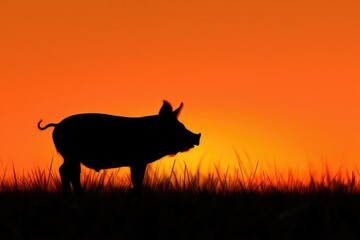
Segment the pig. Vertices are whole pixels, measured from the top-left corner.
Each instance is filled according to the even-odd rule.
[[[183,107],[183,102],[174,112],[170,103],[164,100],[161,109],[157,115],[153,115],[141,117],[127,117],[96,113],[86,113],[73,115],[66,118],[57,124],[51,123],[43,127],[41,126],[42,120],[38,121],[38,129],[44,130],[50,127],[54,127],[52,135],[53,141],[56,149],[63,159],[63,163],[59,169],[62,185],[62,193],[66,195],[71,193],[71,184],[76,195],[85,193],[80,182],[80,164],[96,171],[126,166],[130,167],[131,179],[134,194],[141,194],[142,184],[147,164],[151,163],[167,155],[174,155],[180,152],[187,151],[200,143],[201,133],[196,134],[188,130],[178,119],[180,113]]]

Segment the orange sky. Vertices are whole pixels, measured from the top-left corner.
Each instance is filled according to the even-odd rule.
[[[90,1],[32,1],[2,0],[0,4],[0,151],[1,169],[14,163],[18,169],[27,171],[35,166],[47,167],[54,155],[58,166],[61,162],[52,144],[51,131],[41,132],[35,127],[41,117],[46,122],[57,122],[69,115],[81,112],[102,112],[119,115],[134,116],[156,114],[165,98],[177,106],[183,101],[184,107],[180,119],[189,129],[203,134],[200,147],[177,157],[196,167],[201,156],[205,166],[220,162],[225,165],[235,160],[234,147],[244,159],[246,150],[253,162],[258,161],[265,170],[268,162],[275,162],[278,167],[306,170],[310,167],[320,170],[326,161],[334,167],[352,168],[358,166],[360,150],[360,1],[335,1],[331,0],[271,1],[260,0],[232,1]]]

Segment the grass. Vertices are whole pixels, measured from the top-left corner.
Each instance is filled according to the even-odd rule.
[[[64,196],[60,194],[61,184],[57,170],[53,165],[53,160],[46,170],[37,169],[26,174],[18,175],[12,165],[10,177],[6,177],[9,170],[5,169],[0,180],[0,239],[144,239],[148,238],[167,239],[344,239],[358,239],[360,235],[360,175],[358,171],[347,173],[338,172],[332,175],[328,169],[321,176],[316,178],[310,174],[308,182],[301,181],[293,174],[283,175],[277,172],[271,174],[260,171],[256,163],[250,171],[244,167],[239,157],[238,168],[232,170],[228,168],[224,171],[215,165],[215,171],[202,176],[199,170],[191,172],[184,163],[182,169],[176,170],[175,161],[169,174],[164,174],[157,165],[147,169],[142,196],[133,196],[128,192],[131,188],[130,175],[121,173],[120,170],[96,172],[83,168],[81,176],[86,195],[82,197],[76,196]]]
[[[321,176],[316,178],[310,173],[308,182],[299,179],[293,174],[289,172],[286,177],[276,171],[272,173],[258,171],[258,161],[252,171],[246,171],[239,157],[238,167],[230,173],[229,166],[225,171],[221,171],[219,166],[214,167],[215,171],[206,175],[201,175],[199,170],[192,172],[189,170],[185,163],[183,163],[183,168],[175,170],[176,159],[173,163],[170,174],[166,174],[160,170],[159,165],[152,166],[148,166],[144,180],[144,192],[185,192],[195,194],[201,194],[205,193],[222,195],[255,193],[260,195],[272,193],[294,193],[298,194],[323,193],[336,193],[340,192],[352,194],[360,194],[360,173],[357,169],[351,172],[344,172],[339,171],[332,175],[327,168]],[[0,193],[15,192],[36,192],[57,193],[61,193],[61,181],[57,169],[53,168],[53,159],[47,169],[36,169],[31,171],[26,174],[18,175],[15,170],[15,166],[12,166],[10,178],[7,174],[8,168],[4,169],[2,176],[0,174]],[[120,172],[120,168],[114,170],[97,172],[82,167],[81,182],[86,192],[97,193],[101,193],[128,192],[131,188],[130,173]]]

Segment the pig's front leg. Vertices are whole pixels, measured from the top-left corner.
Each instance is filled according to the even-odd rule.
[[[142,185],[145,173],[146,168],[146,164],[138,164],[136,165],[130,166],[131,176],[131,178],[133,186],[133,191],[134,195],[140,195],[142,191]]]

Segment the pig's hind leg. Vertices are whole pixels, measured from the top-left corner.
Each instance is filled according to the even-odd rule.
[[[76,162],[76,165],[74,162],[74,172],[72,172],[71,177],[71,183],[76,194],[81,195],[85,194],[84,193],[84,191],[81,185],[80,180],[81,169],[80,162]]]
[[[70,194],[71,191],[70,184],[71,183],[76,194],[83,194],[84,192],[80,182],[80,163],[81,162],[65,160],[64,158],[64,162],[62,165],[59,170],[61,178],[62,184],[62,191],[64,195]]]
[[[65,162],[60,166],[59,171],[61,179],[62,187],[62,193],[65,195],[69,195],[71,193],[70,180],[70,176],[68,172],[69,172],[68,168],[69,168]]]

